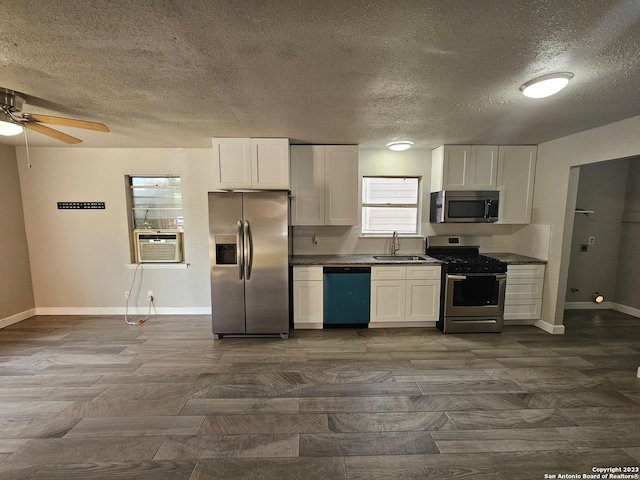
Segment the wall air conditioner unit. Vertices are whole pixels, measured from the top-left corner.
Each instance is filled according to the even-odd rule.
[[[182,232],[175,230],[134,230],[136,262],[141,263],[177,263],[182,262]]]

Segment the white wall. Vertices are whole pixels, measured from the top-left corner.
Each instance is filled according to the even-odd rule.
[[[124,291],[130,288],[134,271],[126,266],[130,261],[126,201],[125,174],[176,174],[182,177],[183,208],[185,229],[185,253],[189,269],[143,268],[138,274],[129,305],[146,312],[146,292],[153,289],[157,313],[210,313],[210,300],[207,193],[211,188],[213,169],[210,149],[93,149],[72,147],[68,148],[30,148],[32,168],[27,168],[24,148],[17,148],[28,245],[31,256],[31,268],[36,309],[38,314],[119,313],[124,309]],[[105,201],[106,210],[57,210],[57,201]]]
[[[34,301],[29,258],[29,253],[27,247],[22,202],[15,151],[14,147],[0,145],[0,217],[3,223],[3,232],[0,236],[0,328],[4,327],[34,315]]]
[[[564,233],[565,224],[573,226],[575,200],[567,207],[567,201],[573,188],[577,187],[577,177],[570,182],[570,168],[576,166],[608,160],[630,157],[640,154],[640,116],[632,118],[538,145],[532,223],[550,225],[549,255],[543,296],[542,321],[539,326],[555,333],[561,333],[563,317],[564,302],[568,273],[571,233]]]

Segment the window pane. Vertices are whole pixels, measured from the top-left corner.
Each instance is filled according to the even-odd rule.
[[[363,203],[376,204],[418,204],[418,178],[363,177]]]
[[[183,219],[182,210],[164,210],[142,209],[134,209],[134,220],[136,229],[175,229],[183,227]]]
[[[140,186],[171,186],[180,187],[180,177],[130,177],[131,181],[131,185],[135,187]]]
[[[180,177],[136,177],[130,176],[132,210],[135,229],[177,229],[183,227],[183,219]]]
[[[362,229],[363,233],[389,233],[395,231],[399,233],[417,234],[417,215],[418,209],[414,207],[363,207],[363,212]]]
[[[180,208],[182,204],[181,197],[181,193],[179,189],[149,188],[133,188],[133,207],[146,207],[169,208],[176,207]]]
[[[418,220],[419,192],[419,177],[398,178],[394,177],[363,177],[362,192],[362,233],[379,234],[390,233],[394,231],[405,234],[417,234],[419,229]]]

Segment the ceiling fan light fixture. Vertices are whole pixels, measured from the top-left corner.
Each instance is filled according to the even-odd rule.
[[[23,132],[23,126],[18,124],[4,121],[0,120],[0,135],[5,136],[13,136],[19,134]]]
[[[409,149],[413,146],[413,142],[409,141],[392,141],[394,142],[390,142],[386,145],[390,150],[397,151],[404,151]]]
[[[520,91],[526,96],[532,98],[544,98],[555,94],[562,90],[574,76],[572,72],[561,72],[544,75],[531,80],[520,86]]]

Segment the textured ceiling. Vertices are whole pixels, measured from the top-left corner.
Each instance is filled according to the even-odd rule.
[[[292,143],[355,144],[378,149],[393,139],[412,139],[419,148],[432,148],[444,143],[503,144],[535,144],[640,114],[640,1],[584,0],[369,0],[243,0],[221,1],[187,0],[1,0],[0,5],[0,86],[26,94],[25,111],[105,122],[113,132],[106,134],[68,128],[59,129],[83,139],[86,147],[210,147],[210,136],[290,137]],[[518,87],[532,77],[556,71],[571,71],[576,75],[567,88],[555,97],[539,100],[525,98]],[[37,133],[29,132],[29,145],[66,146]],[[0,137],[0,144],[23,145],[25,137]]]

